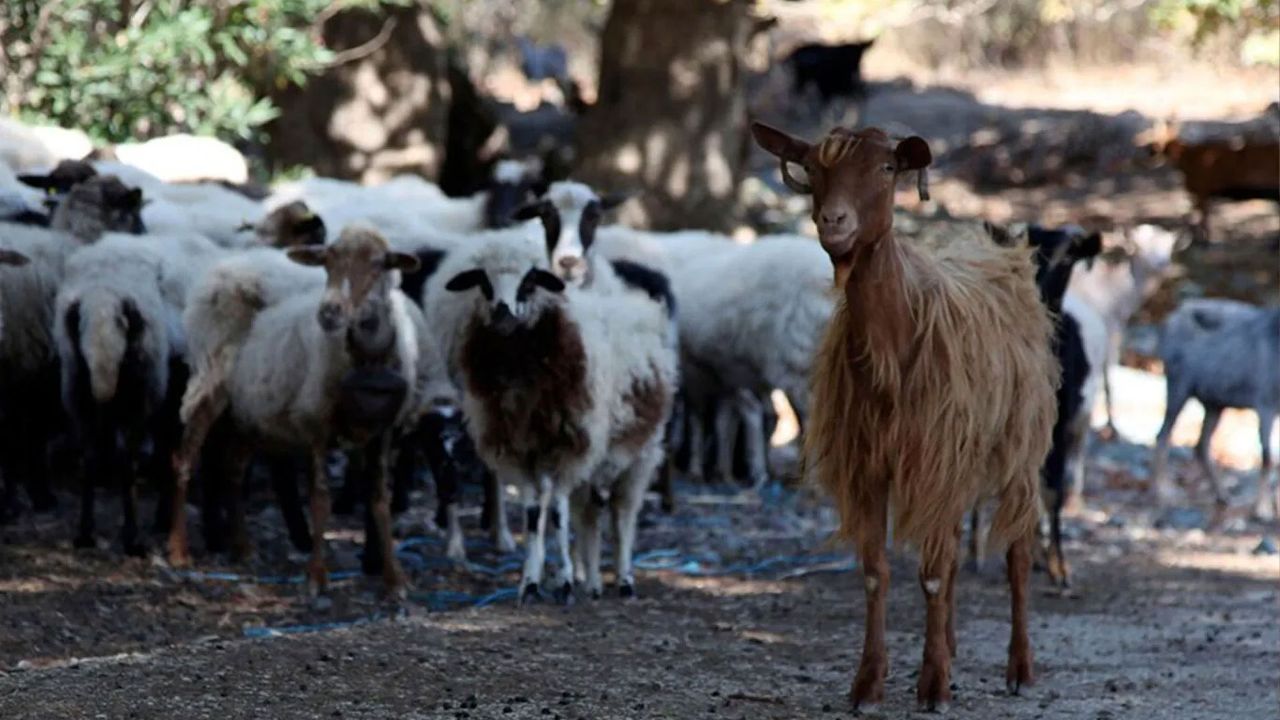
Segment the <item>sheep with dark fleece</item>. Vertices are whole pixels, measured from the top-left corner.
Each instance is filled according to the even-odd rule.
[[[798,94],[803,93],[808,86],[813,85],[817,90],[824,105],[839,96],[857,99],[866,93],[860,70],[862,57],[875,41],[867,41],[834,45],[811,43],[797,48],[784,60],[793,72],[794,91]]]

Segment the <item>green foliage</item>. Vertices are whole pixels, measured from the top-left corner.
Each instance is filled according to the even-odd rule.
[[[1280,0],[1160,0],[1151,11],[1159,25],[1169,29],[1188,29],[1194,45],[1198,46],[1214,35],[1225,32],[1231,33],[1241,41],[1242,58],[1247,62],[1266,62],[1272,64],[1280,63]]]
[[[116,142],[182,131],[228,138],[255,138],[262,125],[276,116],[276,108],[255,90],[301,83],[333,58],[333,54],[322,45],[316,24],[340,9],[379,6],[385,0],[5,0],[0,3],[0,63],[6,71],[0,79],[0,109],[39,122],[83,129],[98,141]]]

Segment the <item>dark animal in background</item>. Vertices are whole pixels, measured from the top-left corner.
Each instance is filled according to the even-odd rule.
[[[1258,415],[1262,462],[1255,514],[1265,517],[1269,499],[1273,515],[1280,504],[1274,484],[1268,492],[1272,471],[1270,440],[1280,402],[1280,307],[1261,308],[1234,301],[1218,299],[1188,300],[1165,320],[1158,349],[1165,369],[1167,389],[1166,415],[1157,437],[1152,484],[1158,500],[1167,501],[1171,495],[1167,477],[1167,453],[1173,426],[1187,400],[1193,397],[1201,402],[1206,412],[1195,455],[1212,484],[1219,512],[1226,509],[1228,498],[1210,457],[1210,444],[1224,408],[1253,409]]]
[[[815,87],[824,105],[837,97],[856,99],[866,96],[866,89],[861,74],[860,66],[864,54],[873,44],[874,40],[835,45],[826,45],[814,43],[803,45],[795,49],[785,60],[793,74],[793,85],[795,93],[802,94],[810,84]]]
[[[520,69],[527,79],[535,81],[550,79],[560,82],[568,80],[568,57],[564,48],[558,44],[538,45],[528,38],[523,36],[516,39],[520,55]]]

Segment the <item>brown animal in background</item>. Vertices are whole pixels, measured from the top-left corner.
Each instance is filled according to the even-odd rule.
[[[1196,142],[1185,142],[1178,136],[1175,128],[1167,127],[1155,132],[1164,136],[1156,141],[1156,150],[1171,162],[1183,175],[1185,188],[1191,196],[1198,214],[1199,240],[1210,241],[1210,218],[1213,200],[1235,201],[1261,199],[1280,202],[1280,143],[1273,141],[1261,141],[1226,139],[1209,139]]]
[[[927,142],[916,136],[895,143],[880,129],[836,129],[814,146],[758,122],[751,129],[759,146],[781,159],[784,179],[794,190],[813,193],[813,214],[821,242],[832,261],[841,298],[814,365],[812,413],[805,440],[805,460],[834,499],[841,518],[840,535],[854,543],[864,566],[867,612],[862,660],[850,692],[853,705],[864,708],[883,699],[887,662],[884,633],[889,568],[884,548],[890,508],[895,537],[920,548],[919,580],[927,602],[926,640],[916,696],[924,708],[938,710],[950,701],[950,662],[955,653],[954,594],[960,527],[966,512],[983,496],[999,501],[991,529],[992,542],[1008,544],[1008,578],[1012,593],[1012,628],[1006,680],[1011,693],[1033,681],[1026,606],[1031,543],[1037,517],[1039,472],[1050,446],[1057,370],[1050,348],[1051,322],[1037,293],[1029,250],[963,241],[932,247],[897,242],[892,229],[895,180],[906,171],[923,171],[932,161]],[[787,163],[803,164],[808,184],[791,176]]]

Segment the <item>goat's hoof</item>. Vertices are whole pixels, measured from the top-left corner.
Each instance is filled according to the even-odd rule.
[[[865,717],[873,717],[881,715],[881,707],[879,702],[865,702],[863,703],[854,703],[853,708],[854,716]]]
[[[921,668],[918,680],[917,691],[917,698],[918,708],[923,711],[936,712],[944,712],[951,701],[950,679],[948,669],[945,663],[936,663],[926,662]]]
[[[148,547],[146,543],[135,539],[133,540],[126,540],[122,542],[123,551],[126,556],[138,558],[145,557],[148,552]]]
[[[633,582],[629,581],[624,581],[619,584],[619,596],[623,599],[635,599],[637,595]]]
[[[541,591],[537,582],[528,582],[523,587],[519,596],[519,606],[525,606],[542,599]]]
[[[554,590],[553,597],[557,603],[565,606],[572,605],[574,600],[573,587],[571,582],[566,581]]]
[[[1010,657],[1006,675],[1006,687],[1009,695],[1018,695],[1023,687],[1034,685],[1034,676],[1030,658],[1022,658]]]
[[[73,541],[73,546],[77,549],[96,549],[97,545],[96,540],[92,535],[77,535]]]

